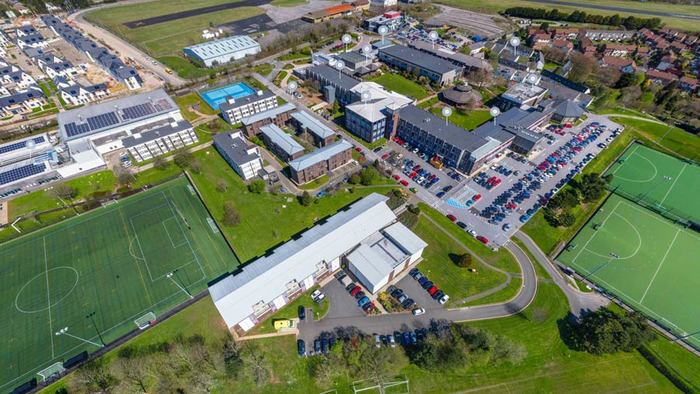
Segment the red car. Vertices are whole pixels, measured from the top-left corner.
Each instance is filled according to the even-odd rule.
[[[428,291],[428,292],[431,296],[434,295],[439,289],[435,286],[430,287],[427,291]]]
[[[454,215],[450,214],[449,214],[445,216],[447,217],[447,218],[453,222],[457,221],[456,220],[456,217]]]
[[[353,297],[357,295],[361,290],[361,287],[359,286],[357,286],[351,290],[350,293]]]
[[[401,180],[400,182],[403,186],[407,186],[409,185],[408,181],[404,180]]]
[[[475,238],[484,244],[488,244],[489,242],[489,240],[485,237],[480,235]]]

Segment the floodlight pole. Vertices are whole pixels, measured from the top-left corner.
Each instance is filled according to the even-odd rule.
[[[93,311],[86,316],[86,318],[88,318],[91,320],[94,327],[97,333],[99,339],[102,344],[102,346],[106,346],[101,333],[98,327],[94,317],[96,313],[96,312]]]
[[[177,269],[172,272],[169,273],[165,276],[168,278],[176,284],[176,286],[180,288],[190,299],[194,298],[190,292],[185,289],[179,282],[178,284],[179,278],[177,275],[178,270]],[[175,279],[176,276],[178,280]]]
[[[101,345],[97,343],[91,341],[77,336],[69,333],[68,331],[68,327],[66,327],[62,329],[55,333],[56,336],[66,335],[67,336],[95,346],[99,347],[103,347],[106,345]]]

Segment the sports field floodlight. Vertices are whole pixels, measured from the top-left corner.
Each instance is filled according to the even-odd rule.
[[[496,123],[496,119],[501,113],[500,109],[496,106],[494,106],[490,108],[489,112],[493,119],[494,126]]]
[[[368,62],[371,55],[372,49],[371,45],[364,45],[362,48],[362,52],[367,60]]]
[[[341,39],[343,43],[345,46],[345,52],[347,52],[347,48],[348,44],[352,42],[352,36],[349,34],[344,34]]]
[[[509,41],[510,44],[513,48],[513,53],[514,57],[518,46],[520,45],[521,41],[519,37],[515,36],[513,36]]]
[[[428,35],[429,38],[432,43],[432,47],[434,50],[435,46],[435,42],[439,39],[439,35],[437,31],[430,31]]]
[[[382,44],[386,43],[385,42],[385,36],[388,34],[389,30],[387,26],[386,26],[383,25],[378,28],[378,32],[382,38]]]
[[[448,118],[452,115],[453,111],[452,108],[448,107],[444,107],[441,111],[442,114],[445,118],[446,126],[448,123]]]
[[[287,91],[291,94],[295,92],[297,90],[298,86],[297,82],[296,81],[292,81],[287,84]]]
[[[339,76],[339,80],[341,77],[341,72],[344,67],[345,67],[345,63],[344,62],[339,60],[339,61],[336,62],[335,67],[338,71]]]

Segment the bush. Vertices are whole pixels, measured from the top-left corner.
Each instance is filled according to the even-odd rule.
[[[266,185],[264,181],[260,179],[255,179],[257,180],[252,181],[247,187],[250,192],[253,193],[259,194],[265,191]]]

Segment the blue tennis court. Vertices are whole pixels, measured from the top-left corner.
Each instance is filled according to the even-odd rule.
[[[203,92],[200,92],[200,95],[205,102],[213,109],[218,110],[221,103],[225,102],[230,97],[237,99],[250,95],[255,93],[254,89],[242,82],[238,82],[233,84]]]

